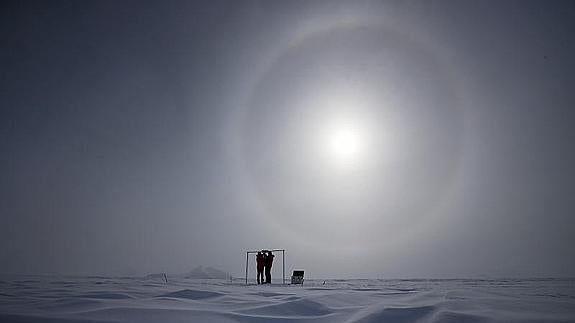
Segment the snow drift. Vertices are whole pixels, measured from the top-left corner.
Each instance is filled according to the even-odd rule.
[[[409,322],[575,322],[575,280],[559,279],[527,280],[343,280],[307,281],[304,286],[278,285],[244,285],[240,279],[235,281],[212,279],[173,279],[167,283],[156,280],[130,278],[80,277],[54,277],[28,276],[3,278],[0,282],[0,322],[263,322],[392,322],[396,323]]]

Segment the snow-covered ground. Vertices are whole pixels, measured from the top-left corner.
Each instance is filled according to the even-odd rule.
[[[575,322],[575,280],[557,279],[533,280],[342,280],[306,281],[304,286],[260,285],[244,285],[241,280],[228,281],[222,280],[170,279],[167,284],[159,279],[88,277],[83,278],[34,276],[18,277],[1,277],[0,286],[0,322],[7,322]]]

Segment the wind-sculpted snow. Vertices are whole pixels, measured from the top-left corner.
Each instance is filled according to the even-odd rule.
[[[344,280],[306,281],[305,286],[259,285],[245,285],[240,281],[184,279],[169,279],[168,284],[161,280],[99,277],[13,277],[3,277],[0,283],[0,322],[224,322],[361,322],[365,323],[386,322],[450,323],[501,322],[575,322],[575,280],[561,279],[517,280]]]
[[[181,290],[174,292],[169,293],[162,295],[158,296],[161,297],[181,298],[188,299],[205,299],[213,297],[221,296],[222,294],[215,292],[199,290],[183,289],[185,290]]]

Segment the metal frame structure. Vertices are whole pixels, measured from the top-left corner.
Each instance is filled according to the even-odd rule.
[[[285,285],[285,249],[262,249],[262,250],[252,251],[253,250],[247,251],[246,252],[246,265],[245,276],[245,280],[246,286],[248,283],[248,278],[249,258],[249,254],[255,253],[259,252],[263,250],[266,250],[273,252],[282,252],[282,285]]]

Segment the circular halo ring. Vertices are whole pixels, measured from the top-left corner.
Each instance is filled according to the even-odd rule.
[[[270,52],[255,70],[254,77],[242,82],[242,86],[239,90],[238,105],[233,111],[228,122],[227,136],[225,141],[231,167],[243,186],[245,197],[255,202],[259,209],[263,210],[276,225],[278,221],[274,208],[262,195],[256,186],[246,163],[246,159],[242,150],[243,144],[243,130],[246,125],[246,117],[249,113],[249,104],[254,96],[258,86],[262,80],[284,55],[285,53],[296,49],[311,40],[332,33],[357,28],[380,29],[388,33],[393,33],[398,37],[409,39],[413,43],[418,44],[421,49],[427,53],[433,55],[433,59],[438,62],[444,67],[445,75],[454,94],[454,101],[462,116],[462,149],[454,170],[452,171],[444,190],[439,195],[439,199],[433,208],[431,208],[418,226],[409,227],[410,232],[414,233],[422,231],[436,220],[441,214],[440,210],[447,204],[454,193],[463,168],[462,162],[467,154],[464,143],[466,136],[466,111],[464,102],[464,92],[454,66],[447,61],[447,55],[444,48],[433,42],[429,41],[429,37],[418,36],[418,32],[392,22],[384,24],[379,21],[366,17],[362,19],[322,19],[304,27],[297,31],[285,42]],[[409,235],[403,234],[394,238],[397,244]],[[333,242],[319,241],[314,242],[327,245]]]

